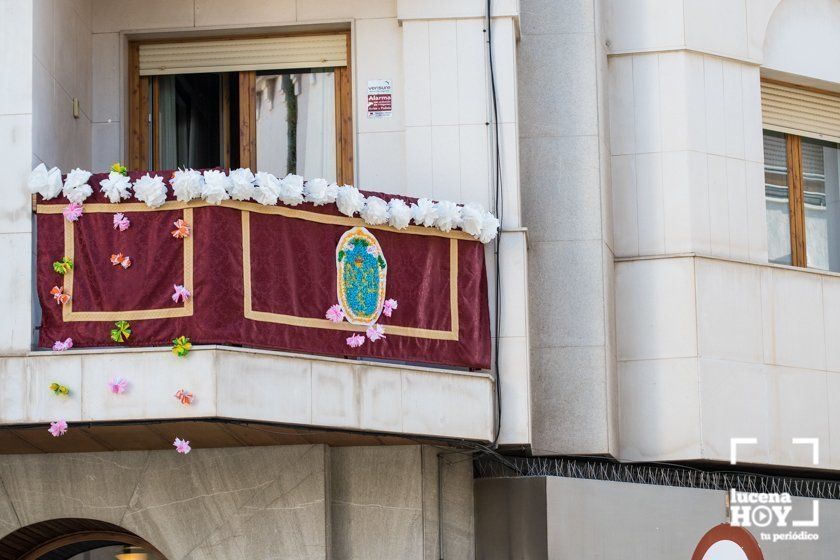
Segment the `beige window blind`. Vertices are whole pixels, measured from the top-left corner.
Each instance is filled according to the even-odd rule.
[[[763,125],[765,129],[828,141],[840,142],[840,95],[827,92],[822,92],[763,80],[761,84],[762,110]]]
[[[234,71],[336,67],[347,66],[347,43],[345,34],[330,34],[282,37],[241,39],[235,38],[214,40],[144,44],[139,45],[139,67],[141,76]]]

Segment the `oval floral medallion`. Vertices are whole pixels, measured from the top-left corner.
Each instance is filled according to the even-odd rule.
[[[343,234],[338,243],[336,250],[337,286],[338,298],[347,319],[351,324],[370,325],[376,322],[382,310],[386,288],[387,264],[377,239],[365,227],[354,227]]]

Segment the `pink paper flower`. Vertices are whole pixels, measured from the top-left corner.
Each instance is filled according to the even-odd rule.
[[[191,296],[190,291],[186,289],[184,285],[174,285],[174,292],[172,296],[172,300],[177,303],[179,299],[183,302],[186,302]]]
[[[54,437],[59,437],[65,434],[68,429],[68,425],[66,421],[62,419],[50,423],[49,433]]]
[[[65,219],[71,222],[75,222],[81,217],[83,212],[83,208],[81,204],[75,203],[70,203],[63,209],[62,213]]]
[[[365,338],[363,335],[358,334],[354,334],[347,338],[346,341],[347,345],[352,348],[356,348],[361,346],[364,344]]]
[[[53,351],[64,351],[69,349],[73,347],[73,342],[72,338],[68,338],[63,341],[56,341],[52,347]]]
[[[178,453],[184,454],[188,454],[191,450],[190,443],[189,441],[180,439],[181,438],[176,437],[173,443],[173,445]]]
[[[125,217],[123,213],[115,213],[113,217],[113,225],[114,229],[119,229],[119,231],[124,231],[128,229],[130,225],[129,218]]]
[[[373,342],[377,341],[381,339],[385,339],[384,328],[380,325],[372,325],[367,329],[366,334],[368,338]]]
[[[110,391],[115,394],[122,394],[127,391],[128,384],[127,380],[121,377],[117,376],[109,380],[108,384]]]
[[[374,245],[369,245],[366,250],[369,255],[375,256],[378,254],[377,247]]]
[[[398,304],[397,300],[393,299],[387,299],[383,305],[382,314],[391,318],[393,310],[398,309]]]
[[[340,305],[339,304],[335,304],[328,309],[326,313],[326,318],[331,321],[335,323],[340,323],[344,319],[345,315]]]

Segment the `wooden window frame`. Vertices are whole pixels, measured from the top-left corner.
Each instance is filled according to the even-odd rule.
[[[785,134],[787,169],[787,177],[790,223],[791,257],[791,265],[798,267],[807,267],[807,250],[803,184],[802,145],[802,137],[797,135]]]
[[[139,46],[145,43],[159,43],[161,40],[129,41],[128,56],[128,95],[128,109],[129,132],[127,161],[131,170],[145,170],[159,167],[159,121],[152,127],[154,138],[149,138],[149,122],[153,118],[150,111],[150,84],[153,89],[152,96],[157,95],[156,81],[147,76],[140,76],[139,63]],[[336,154],[336,181],[340,184],[354,184],[354,158],[353,101],[351,71],[351,39],[349,31],[339,32],[345,36],[347,48],[347,66],[334,67],[335,85]],[[256,101],[255,97],[256,71],[239,71],[239,155],[240,165],[257,171],[256,158]],[[227,149],[224,165],[230,167],[230,155]],[[224,37],[208,37],[197,40],[218,40]],[[153,150],[152,161],[148,161],[150,144]],[[301,36],[307,34],[299,33],[285,36]],[[261,35],[242,38],[258,38],[267,36]],[[196,41],[195,37],[183,40]]]

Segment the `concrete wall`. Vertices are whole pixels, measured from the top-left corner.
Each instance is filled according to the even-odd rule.
[[[532,439],[535,452],[547,454],[616,454],[616,416],[613,310],[613,249],[609,168],[609,121],[607,111],[607,71],[602,6],[597,0],[550,2],[522,0],[522,35],[518,63],[523,222],[529,229],[529,273],[532,386]]]
[[[541,478],[477,479],[475,488],[477,549],[478,557],[489,560],[512,558],[521,559],[577,560],[583,558],[597,558],[601,560],[669,560],[690,558],[705,533],[726,520],[726,492],[720,491],[554,477]],[[760,544],[765,560],[779,560],[791,558],[834,559],[840,536],[836,520],[840,515],[840,501],[819,499],[820,525],[807,531],[819,535],[818,541],[761,541],[760,533],[786,533],[791,528],[749,529]],[[812,500],[794,496],[789,520],[811,520]],[[500,529],[506,526],[530,532],[528,547],[524,549],[518,539],[522,533]],[[508,507],[525,498],[529,500],[526,507]],[[523,527],[523,518],[531,522]]]
[[[758,437],[758,445],[743,449],[742,462],[811,467],[810,450],[791,444],[791,437],[820,438],[820,468],[840,469],[836,420],[833,413],[840,391],[834,380],[833,336],[840,303],[834,296],[838,275],[768,265],[764,187],[760,82],[762,75],[832,89],[840,88],[832,53],[840,23],[837,1],[760,0],[714,1],[611,0],[607,4],[610,146],[616,282],[616,344],[618,365],[620,442],[617,455],[621,460],[729,459],[729,437]]]
[[[369,448],[331,448],[320,445],[196,450],[185,456],[170,452],[134,452],[0,457],[0,537],[34,522],[63,517],[91,518],[118,524],[150,542],[171,560],[282,558],[350,558],[435,560],[440,557],[436,539],[424,540],[425,528],[438,530],[437,449],[416,446]],[[441,471],[444,478],[442,508],[445,558],[473,559],[472,484],[470,462],[443,461]]]

